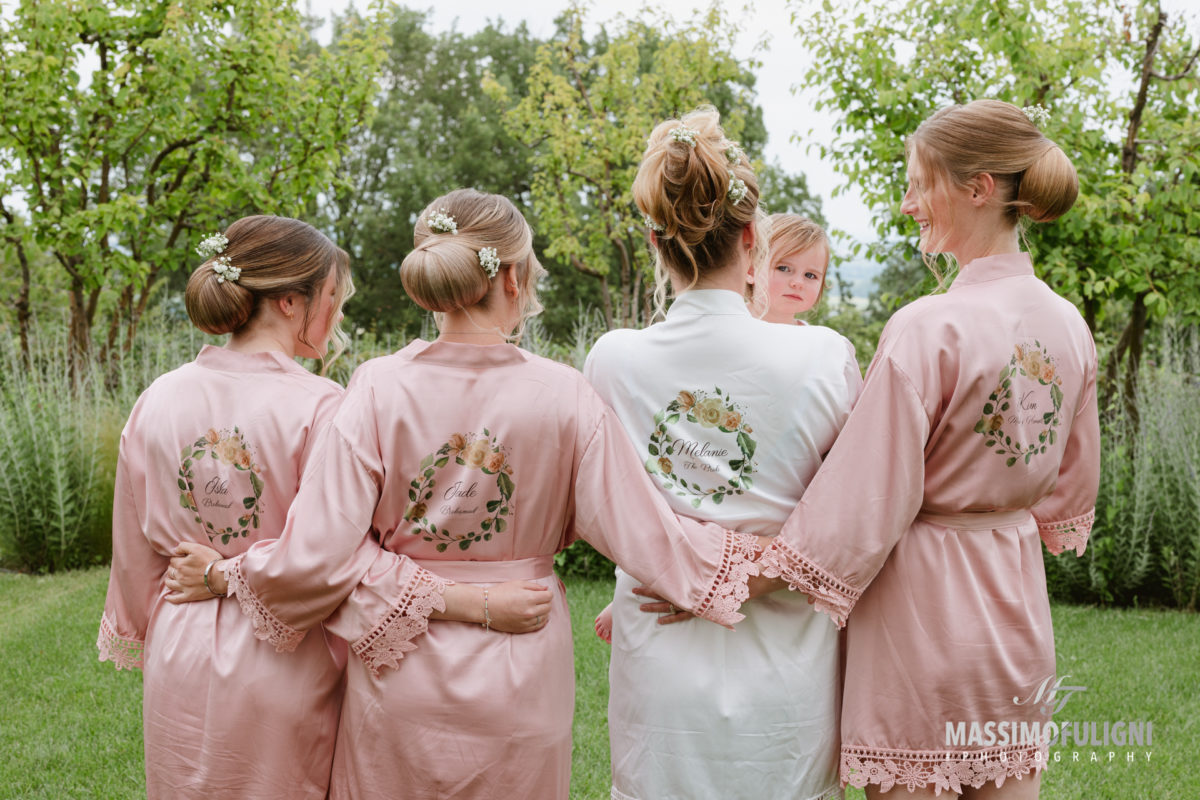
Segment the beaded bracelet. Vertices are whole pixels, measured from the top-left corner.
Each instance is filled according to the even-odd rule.
[[[492,621],[489,613],[488,600],[488,588],[484,587],[483,602],[484,619],[483,626],[486,630],[490,630]]]
[[[210,583],[210,572],[213,566],[223,559],[219,558],[209,562],[204,571],[203,576],[203,582],[206,589],[213,595],[219,598],[223,598],[228,596],[228,592],[222,593],[218,593],[214,591]]]

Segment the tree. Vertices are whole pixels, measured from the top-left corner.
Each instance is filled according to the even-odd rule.
[[[584,38],[585,12],[575,5],[560,18],[558,35],[541,47],[528,77],[527,94],[506,114],[508,128],[532,149],[532,198],[539,222],[551,240],[547,255],[567,261],[577,271],[599,282],[602,313],[609,328],[649,322],[652,285],[649,279],[651,263],[645,229],[631,196],[632,182],[650,130],[659,122],[709,102],[721,111],[724,128],[751,156],[760,153],[765,136],[760,109],[754,104],[752,64],[738,61],[731,53],[736,29],[716,7],[686,23],[667,22],[648,15],[605,25],[590,43]],[[488,93],[504,102],[511,96],[503,85],[491,80]]]
[[[322,209],[343,248],[353,255],[357,292],[347,312],[359,325],[388,330],[418,328],[424,312],[408,300],[399,282],[398,267],[412,247],[416,215],[434,198],[455,188],[466,187],[507,196],[520,206],[528,202],[529,152],[502,123],[504,108],[480,89],[485,74],[519,96],[524,95],[526,78],[538,45],[522,23],[510,32],[499,22],[468,36],[454,30],[436,34],[429,31],[429,13],[393,6],[385,14],[391,41],[381,72],[374,121],[352,137],[349,154],[338,170],[336,188]],[[352,12],[336,21],[339,26],[356,19]]]
[[[194,263],[194,242],[244,212],[297,214],[327,185],[348,134],[368,116],[384,32],[367,22],[343,29],[337,54],[313,45],[293,4],[270,0],[181,0],[169,4],[139,0],[81,4],[55,0],[24,0],[0,24],[0,235],[17,257],[22,279],[15,305],[23,342],[27,335],[30,284],[29,251],[45,250],[69,277],[70,337],[77,358],[92,354],[92,329],[103,300],[112,305],[102,356],[115,356],[130,344],[155,282]]]
[[[1046,132],[1072,157],[1081,178],[1081,195],[1075,208],[1057,223],[1036,226],[1027,236],[1038,268],[1055,288],[1078,303],[1096,333],[1107,321],[1121,329],[1107,363],[1111,388],[1124,358],[1123,394],[1131,411],[1149,314],[1172,312],[1189,322],[1200,318],[1200,239],[1200,128],[1193,110],[1200,104],[1196,43],[1183,24],[1172,24],[1155,3],[1143,0],[1133,8],[1078,0],[950,0],[940,3],[908,0],[894,5],[797,3],[798,32],[814,56],[803,82],[824,92],[818,104],[839,114],[836,141],[824,154],[836,154],[839,171],[862,188],[867,201],[879,207],[878,228],[882,237],[912,229],[899,210],[903,170],[903,138],[937,107],[987,96],[1023,105],[1042,104],[1053,113]]]

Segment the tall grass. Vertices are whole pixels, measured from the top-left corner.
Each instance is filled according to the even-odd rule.
[[[1046,561],[1051,593],[1064,600],[1121,604],[1155,603],[1196,611],[1200,588],[1200,382],[1195,371],[1200,362],[1200,345],[1194,329],[1184,332],[1164,332],[1158,360],[1148,362],[1142,373],[1137,404],[1139,419],[1135,423],[1118,410],[1103,415],[1100,493],[1096,505],[1097,517],[1086,553],[1079,559],[1072,552]]]

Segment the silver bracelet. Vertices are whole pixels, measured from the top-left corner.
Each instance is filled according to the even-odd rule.
[[[486,630],[490,630],[492,621],[489,613],[488,600],[488,588],[485,587],[483,591],[484,592],[483,599],[483,603],[484,619],[483,626]]]
[[[218,593],[214,591],[210,583],[210,571],[214,565],[223,560],[222,557],[209,562],[204,571],[203,576],[203,582],[206,589],[213,595],[219,598],[223,598],[228,596],[228,592],[222,593]]]

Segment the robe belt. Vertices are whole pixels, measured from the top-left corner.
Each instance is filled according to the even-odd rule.
[[[965,531],[972,530],[993,530],[1020,526],[1031,519],[1031,513],[1027,508],[1003,511],[962,512],[954,514],[935,513],[923,510],[918,513],[917,520],[926,522],[952,529]]]
[[[417,564],[441,577],[454,581],[468,583],[488,583],[515,580],[535,580],[553,575],[554,555],[545,555],[510,561],[414,559]]]

